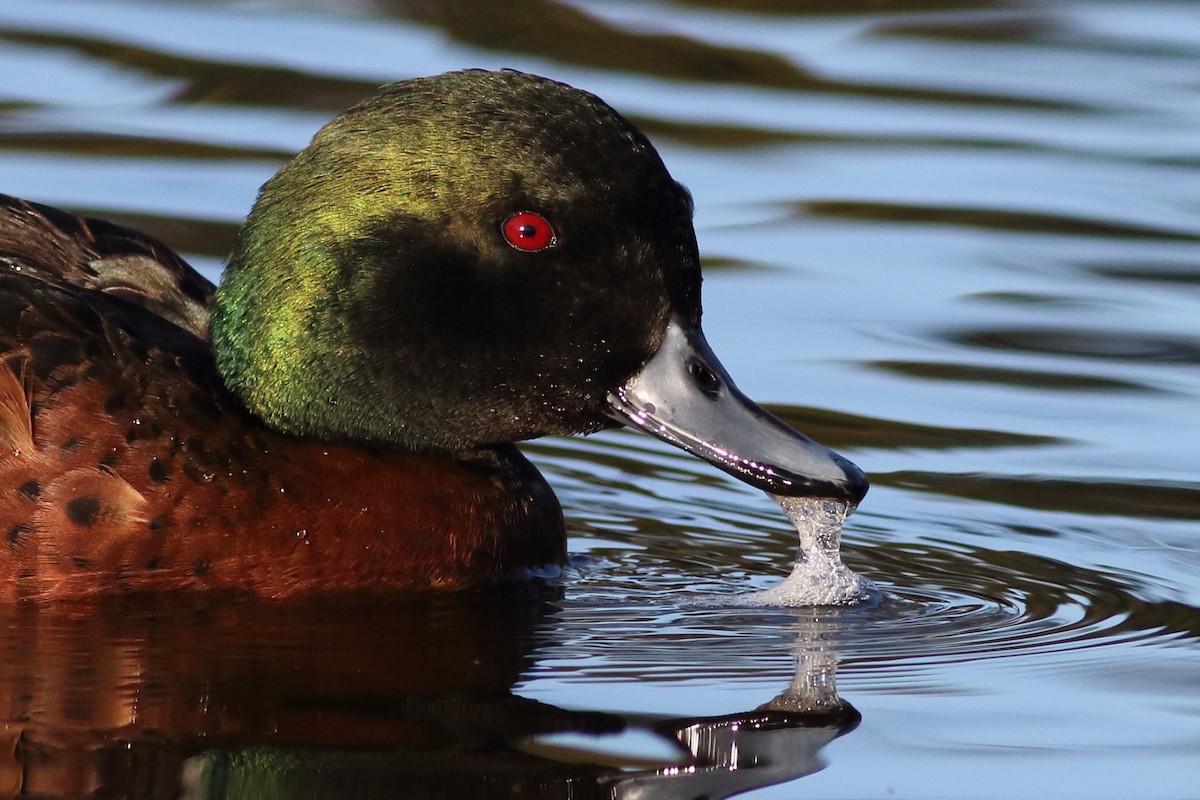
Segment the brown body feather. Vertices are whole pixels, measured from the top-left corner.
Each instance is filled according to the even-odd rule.
[[[277,597],[320,589],[471,585],[495,580],[522,568],[561,561],[564,551],[561,515],[551,490],[514,447],[485,448],[457,459],[298,439],[267,429],[224,388],[206,332],[213,287],[162,244],[123,227],[0,196],[0,538],[0,598],[70,597],[118,589],[228,588]]]

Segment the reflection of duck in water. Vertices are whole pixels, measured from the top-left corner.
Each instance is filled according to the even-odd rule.
[[[100,603],[83,613],[69,606],[30,607],[4,618],[6,658],[0,661],[0,697],[8,698],[0,750],[0,795],[231,798],[329,797],[335,798],[528,796],[545,797],[718,797],[799,777],[820,768],[819,751],[830,740],[854,727],[858,714],[838,698],[832,682],[833,650],[821,637],[837,624],[802,631],[795,676],[788,690],[758,709],[715,717],[630,716],[563,709],[514,695],[512,688],[544,654],[541,634],[557,613],[549,604],[507,593],[435,595],[387,600],[347,597],[335,603],[199,600],[182,609],[170,598],[142,598]],[[641,750],[657,739],[658,765],[649,768]]]
[[[700,327],[700,274],[688,195],[669,175],[648,140],[598,98],[551,81],[513,72],[470,71],[394,84],[334,120],[262,190],[217,291],[159,242],[117,226],[6,198],[0,205],[0,529],[10,544],[0,574],[9,595],[66,597],[112,589],[233,588],[275,597],[342,587],[474,586],[564,558],[561,512],[548,485],[510,443],[544,434],[590,432],[620,421],[639,426],[776,495],[829,495],[856,503],[867,489],[863,474],[847,461],[790,430],[739,394],[705,343]]]

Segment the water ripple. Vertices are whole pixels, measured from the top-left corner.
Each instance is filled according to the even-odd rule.
[[[943,666],[968,661],[1017,659],[1041,669],[1116,646],[1200,639],[1200,608],[1162,598],[1163,592],[1134,571],[1067,562],[1003,544],[966,545],[971,536],[987,542],[992,536],[957,518],[948,539],[909,538],[902,529],[929,529],[929,521],[851,517],[845,537],[845,562],[874,583],[878,592],[867,603],[839,608],[746,608],[740,598],[779,583],[795,555],[795,544],[774,507],[744,503],[736,486],[726,494],[720,482],[705,483],[701,466],[673,459],[627,435],[538,446],[556,479],[575,458],[610,466],[621,488],[603,497],[563,492],[575,558],[564,579],[565,598],[554,626],[570,645],[573,679],[752,679],[790,669],[794,649],[815,646],[836,653],[843,669],[869,685],[927,687],[944,679]],[[1108,485],[977,475],[954,484],[955,476],[928,474],[925,483],[974,486],[971,498],[1078,513],[1194,516],[1197,505],[1192,487]],[[875,475],[876,483],[914,489],[912,473]],[[702,644],[707,655],[698,661],[686,654]],[[654,464],[656,459],[672,462],[668,471]]]
[[[794,640],[795,647],[831,651],[840,657],[842,669],[866,679],[866,684],[927,685],[941,666],[969,661],[1039,657],[1031,663],[1044,668],[1093,649],[1136,643],[1167,643],[1200,638],[1200,610],[1182,603],[1142,600],[1124,580],[1092,570],[1023,554],[982,551],[964,554],[930,547],[922,551],[909,547],[856,551],[855,565],[871,575],[890,574],[892,581],[877,581],[879,596],[858,606],[809,609],[752,609],[722,601],[779,581],[732,571],[705,580],[671,571],[679,565],[648,561],[639,555],[591,561],[572,584],[557,626],[569,632],[576,680],[654,677],[728,679],[762,675],[765,661],[780,661],[780,641]],[[702,663],[681,660],[681,653],[701,643],[707,651]],[[908,575],[896,576],[895,565],[903,559]],[[607,656],[619,647],[621,658]]]
[[[1068,237],[1088,236],[1120,239],[1192,242],[1200,240],[1200,235],[1194,232],[1067,215],[980,207],[976,208],[919,204],[834,200],[808,200],[799,204],[798,211],[805,215],[844,219],[907,224],[961,226],[994,231],[1047,234]]]

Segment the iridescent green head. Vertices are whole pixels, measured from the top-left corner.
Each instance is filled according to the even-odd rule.
[[[228,385],[250,409],[274,428],[305,436],[392,444],[411,449],[454,451],[548,434],[592,431],[608,424],[608,393],[632,375],[659,348],[670,317],[700,322],[700,274],[688,194],[670,176],[647,139],[597,97],[545,79],[515,72],[466,71],[393,84],[333,120],[262,189],[220,285],[211,325],[220,369]]]
[[[630,124],[596,97],[555,82],[522,73],[469,71],[393,84],[334,120],[262,189],[218,290],[211,328],[218,364],[228,386],[269,425],[296,435],[458,453],[547,434],[593,431],[618,420],[679,446],[749,483],[777,495],[820,495],[858,503],[868,485],[856,466],[784,425],[740,393],[708,346],[700,327],[700,271],[688,193],[669,176],[653,146]]]

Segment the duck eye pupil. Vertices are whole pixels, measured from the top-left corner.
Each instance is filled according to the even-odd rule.
[[[547,219],[536,212],[519,212],[508,217],[501,225],[501,231],[507,243],[515,249],[525,252],[534,252],[546,249],[556,244],[557,240],[555,232]]]

